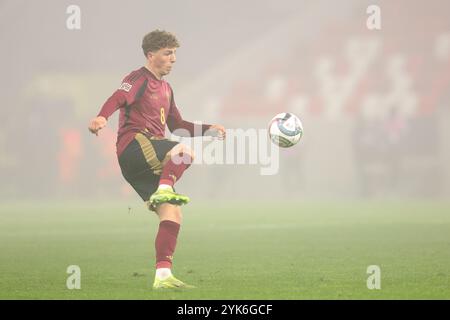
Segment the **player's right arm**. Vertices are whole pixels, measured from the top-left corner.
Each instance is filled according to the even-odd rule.
[[[104,127],[106,126],[107,120],[105,117],[101,116],[96,116],[98,117],[93,118],[90,123],[88,128],[90,132],[98,136],[98,131]]]
[[[88,128],[90,132],[98,136],[98,131],[105,127],[107,123],[107,119],[117,110],[122,107],[126,104],[126,99],[125,95],[121,89],[118,89],[104,104],[99,113],[96,117],[92,119],[90,123]]]
[[[123,80],[121,85],[107,101],[105,102],[97,116],[91,120],[88,128],[91,133],[98,135],[98,131],[105,127],[107,123],[108,118],[118,109],[134,103],[138,97],[140,92],[142,88],[140,87],[146,86],[145,79],[139,71],[135,71],[130,74]]]

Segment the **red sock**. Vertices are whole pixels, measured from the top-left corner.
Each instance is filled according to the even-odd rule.
[[[156,255],[156,268],[171,268],[172,264],[173,255],[175,250],[177,239],[178,233],[181,225],[173,221],[165,220],[160,222],[158,233],[156,237],[155,243]]]
[[[190,166],[192,159],[190,156],[184,153],[180,153],[177,158],[175,162],[171,159],[166,163],[162,171],[160,178],[159,184],[164,184],[168,185],[173,186],[177,180],[179,180],[185,170]]]

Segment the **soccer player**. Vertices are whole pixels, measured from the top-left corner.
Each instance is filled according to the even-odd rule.
[[[132,72],[124,78],[121,85],[105,103],[98,114],[89,124],[89,131],[96,135],[107,124],[107,120],[116,110],[120,110],[118,135],[116,147],[119,164],[124,177],[146,203],[149,210],[156,212],[160,220],[159,229],[155,240],[156,260],[156,271],[153,289],[163,288],[192,287],[175,278],[171,273],[172,262],[182,218],[180,206],[189,202],[189,197],[175,192],[173,187],[193,161],[193,152],[188,147],[165,138],[165,125],[175,134],[191,136],[207,134],[221,139],[225,139],[225,128],[220,125],[199,125],[183,120],[175,103],[173,91],[170,85],[162,77],[169,74],[176,60],[176,49],[180,46],[177,38],[171,33],[155,29],[143,38],[142,49],[147,61],[145,66]]]

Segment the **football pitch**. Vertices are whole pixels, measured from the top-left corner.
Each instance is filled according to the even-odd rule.
[[[158,222],[153,213],[149,213],[141,203],[133,203],[130,209],[126,202],[104,204],[72,203],[0,204],[0,299],[9,299],[433,299],[450,299],[450,203],[422,202],[320,202],[264,203],[196,203],[183,207],[184,219],[174,260],[174,273],[180,279],[198,288],[180,291],[155,291],[151,289],[154,273],[154,243]],[[69,265],[78,265],[81,271],[81,289],[69,290],[66,285]],[[379,266],[381,289],[367,289],[367,268],[372,265]]]

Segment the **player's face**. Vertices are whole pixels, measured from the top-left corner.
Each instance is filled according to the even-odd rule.
[[[173,65],[176,61],[176,48],[163,48],[149,55],[149,61],[152,67],[155,72],[159,73],[160,77],[169,74],[172,69]]]

